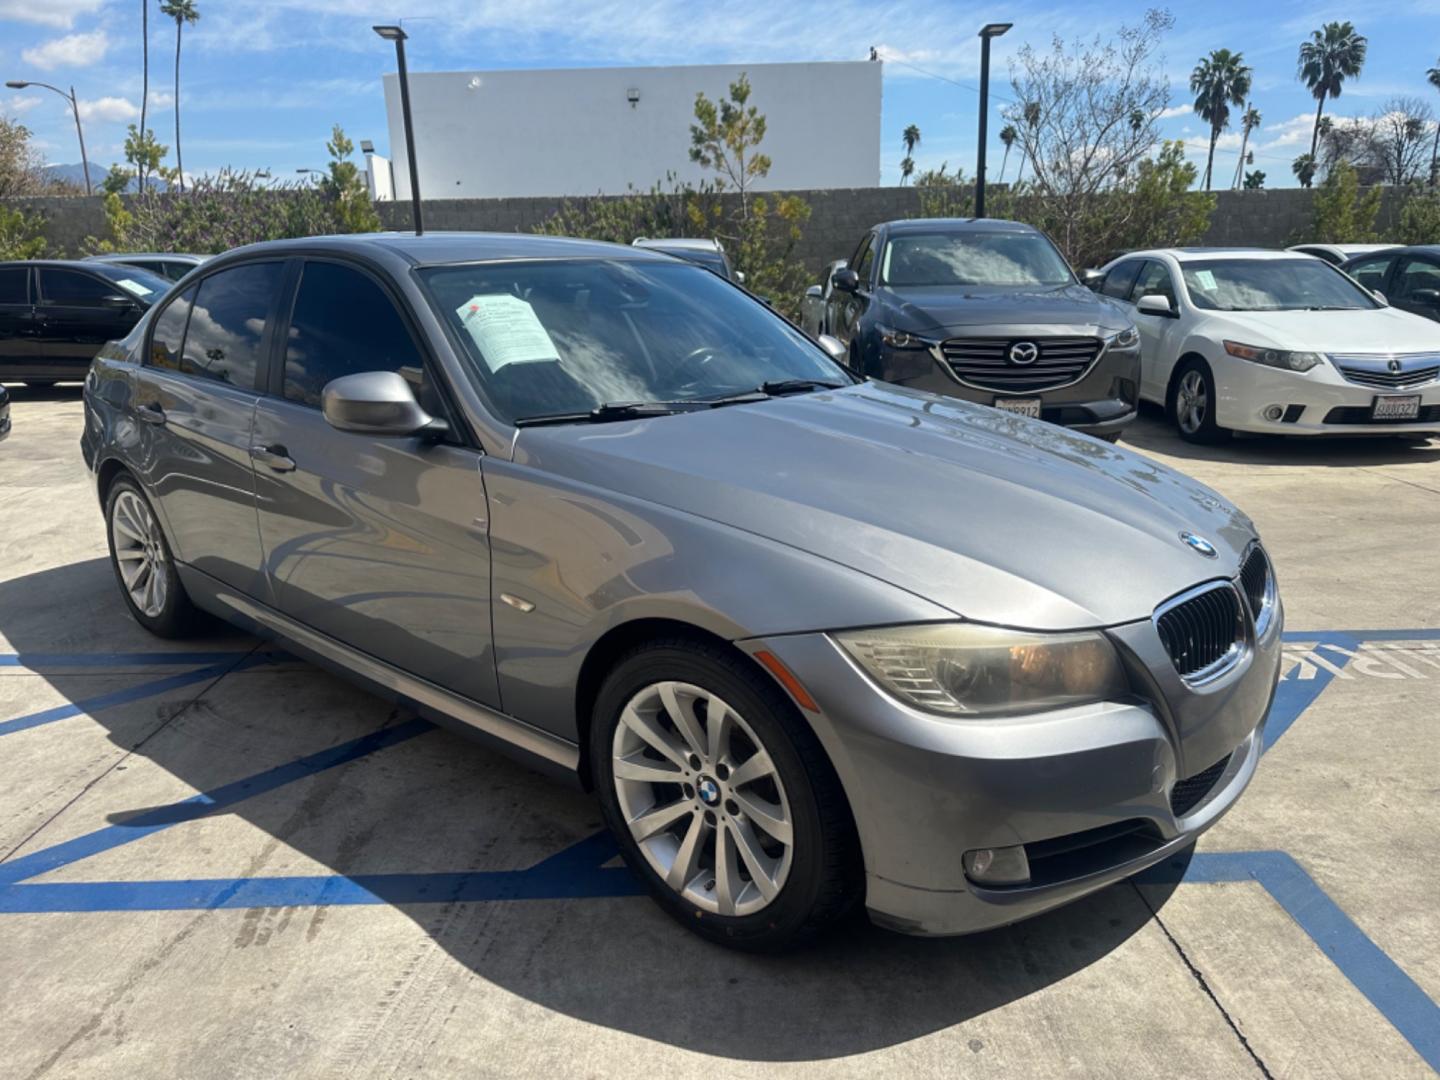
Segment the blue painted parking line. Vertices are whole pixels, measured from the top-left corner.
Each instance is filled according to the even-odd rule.
[[[208,652],[139,652],[117,653],[38,653],[0,654],[0,668],[12,667],[37,669],[44,668],[114,668],[140,666],[182,666],[220,663],[247,654],[249,649]]]
[[[415,719],[332,747],[0,865],[0,914],[199,910],[321,905],[409,904],[466,901],[552,900],[632,896],[644,890],[626,869],[604,866],[619,853],[608,834],[595,834],[525,870],[403,874],[331,875],[161,881],[36,883],[31,879],[179,824],[195,820],[331,768],[353,762],[433,730],[427,721]],[[1254,881],[1264,887],[1296,923],[1433,1068],[1440,1072],[1440,1006],[1358,927],[1291,856],[1279,851],[1195,853],[1188,862],[1163,863],[1137,878],[1137,882],[1201,884]],[[1282,677],[1267,727],[1266,749],[1276,742],[1345,667],[1347,661],[1368,641],[1440,641],[1440,630],[1287,632],[1285,641],[1337,647],[1327,662],[1302,675],[1298,666]],[[273,659],[259,654],[240,664],[216,664],[0,724],[0,735],[74,715],[145,697]]]

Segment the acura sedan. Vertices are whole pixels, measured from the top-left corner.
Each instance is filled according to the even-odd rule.
[[[1395,435],[1414,439],[1440,433],[1440,326],[1393,307],[1330,264],[1307,255],[1264,250],[1191,248],[1133,252],[1103,268],[1099,291],[1132,308],[1142,339],[1140,397],[1164,406],[1185,440],[1200,443],[1221,441],[1233,431],[1291,435]]]
[[[1273,571],[1249,518],[1217,495],[1174,471],[1053,426],[958,400],[850,377],[823,349],[747,293],[706,270],[642,249],[523,235],[385,235],[270,242],[218,256],[97,359],[86,384],[83,453],[96,482],[120,595],[137,622],[160,636],[186,635],[198,611],[222,617],[593,792],[627,862],[665,910],[702,936],[743,949],[778,949],[815,935],[861,903],[879,924],[915,934],[957,934],[1013,922],[1091,892],[1187,847],[1233,805],[1254,774],[1279,666],[1282,614]]]

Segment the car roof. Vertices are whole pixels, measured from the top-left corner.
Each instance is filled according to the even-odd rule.
[[[719,241],[712,239],[690,238],[638,238],[632,242],[632,247],[666,248],[690,250],[717,251],[722,250]]]
[[[92,262],[126,262],[131,259],[174,260],[198,264],[211,258],[212,256],[187,253],[161,252],[130,252],[128,253],[106,253],[89,256],[83,261]]]
[[[1032,233],[1037,231],[1034,227],[1024,223],[1002,219],[980,218],[915,218],[894,220],[882,223],[879,227],[896,234],[943,231],[952,232],[989,232],[1006,231],[1020,233]]]
[[[110,273],[125,272],[111,264],[84,259],[30,259],[28,260],[18,260],[0,261],[0,267],[54,267]],[[131,268],[137,270],[142,268]]]
[[[366,257],[396,257],[412,265],[434,265],[515,259],[598,258],[673,262],[673,258],[660,252],[605,242],[521,233],[441,232],[423,234],[383,232],[376,233],[336,235],[266,241],[235,249],[217,258],[229,262],[235,258],[264,254],[274,255],[328,253]]]
[[[1151,249],[1129,252],[1117,258],[1137,258],[1141,257],[1168,256],[1180,263],[1202,261],[1217,258],[1235,258],[1261,260],[1279,260],[1294,259],[1297,253],[1293,251],[1246,247],[1183,247]]]

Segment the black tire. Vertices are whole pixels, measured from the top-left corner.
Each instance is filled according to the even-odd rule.
[[[1183,362],[1177,371],[1170,391],[1167,410],[1181,438],[1193,444],[1211,445],[1226,441],[1231,435],[1230,430],[1218,426],[1215,420],[1216,389],[1213,376],[1208,366],[1203,360],[1192,358]],[[1181,411],[1185,406],[1182,400],[1186,395],[1187,384],[1199,386],[1203,392],[1203,401],[1198,397],[1188,399],[1195,404],[1194,411],[1187,409],[1187,415],[1182,417]]]
[[[133,618],[143,627],[156,636],[169,639],[186,637],[192,634],[199,619],[199,614],[188,597],[178,575],[170,548],[150,501],[141,487],[129,475],[120,475],[112,483],[106,495],[105,514],[106,529],[113,573],[122,597]],[[122,502],[138,498],[154,526],[154,546],[158,557],[152,565],[152,570],[163,581],[164,596],[156,611],[148,613],[137,604],[121,570],[121,560],[117,552],[115,517]]]
[[[1121,432],[1118,431],[1096,436],[1104,441],[1113,444],[1119,444],[1121,437]]]
[[[815,736],[784,692],[746,659],[718,645],[682,638],[651,641],[621,657],[601,688],[594,707],[589,746],[592,780],[605,818],[629,867],[646,883],[658,904],[685,927],[716,943],[751,952],[776,953],[811,941],[853,910],[863,895],[863,870],[853,820],[838,779]],[[702,907],[668,885],[643,854],[628,825],[613,772],[614,742],[622,711],[639,694],[662,682],[687,683],[722,698],[755,734],[783,784],[793,827],[789,872],[777,894],[761,909],[749,914],[728,916]],[[706,836],[713,849],[718,826],[710,824]]]

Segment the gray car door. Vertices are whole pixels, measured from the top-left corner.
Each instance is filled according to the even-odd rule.
[[[416,437],[382,438],[339,431],[327,424],[320,408],[322,388],[336,377],[364,371],[394,371],[406,376],[431,414],[446,413],[433,372],[401,303],[367,270],[337,262],[310,259],[303,266],[279,363],[256,413],[254,445],[260,528],[271,589],[279,610],[297,621],[394,666],[480,703],[499,707],[491,631],[488,514],[478,449]]]
[[[159,508],[179,560],[260,600],[265,596],[250,450],[260,362],[269,347],[281,294],[285,263],[276,259],[224,268],[168,299],[151,324],[144,363],[137,374],[132,408],[142,444],[131,460]]]

